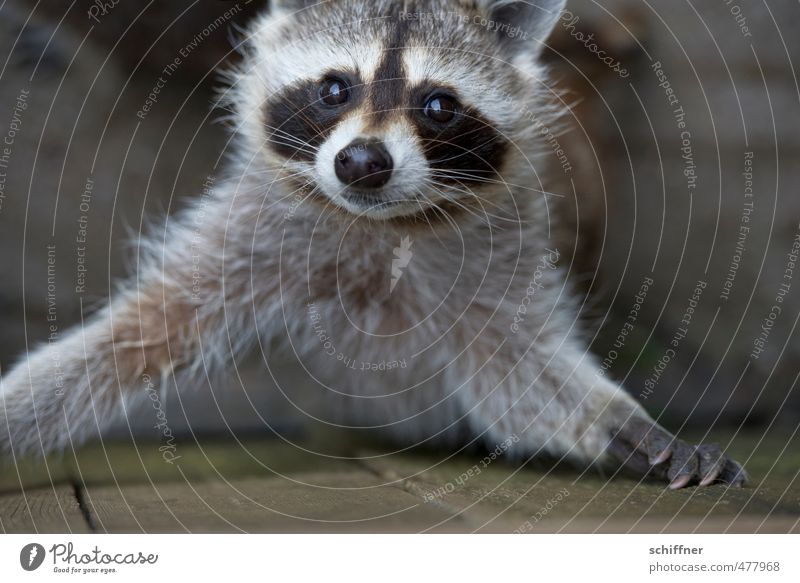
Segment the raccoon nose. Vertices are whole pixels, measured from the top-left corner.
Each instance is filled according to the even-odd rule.
[[[385,185],[391,177],[393,166],[393,161],[389,153],[381,142],[374,141],[355,141],[340,151],[337,155],[334,163],[336,175],[344,184],[363,188],[379,188]]]

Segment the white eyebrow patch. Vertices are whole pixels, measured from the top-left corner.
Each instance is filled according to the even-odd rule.
[[[403,52],[403,62],[404,70],[410,85],[416,85],[422,83],[423,81],[430,80],[442,82],[450,77],[448,75],[448,68],[445,63],[442,53],[445,49],[437,47],[428,47],[417,45],[409,45]]]
[[[479,59],[480,55],[465,55],[461,52],[453,50],[449,53],[446,47],[408,46],[404,52],[403,61],[409,84],[415,86],[424,83],[452,88],[458,93],[457,97],[465,104],[474,107],[495,122],[507,121],[509,105],[512,100],[512,96],[505,94],[502,89],[490,83],[467,64],[470,59]]]
[[[359,51],[358,58],[358,67],[365,83],[369,83],[375,81],[378,70],[385,57],[387,50],[384,44],[379,42],[375,42],[366,45],[362,55],[359,48],[355,51]]]
[[[379,42],[360,41],[347,26],[324,28],[315,33],[308,32],[289,43],[281,39],[279,27],[270,24],[267,18],[267,23],[258,30],[257,34],[261,37],[258,42],[253,43],[258,52],[256,61],[251,68],[261,77],[270,92],[278,91],[298,81],[319,78],[332,70],[358,70],[365,80],[369,80],[378,68],[383,56],[383,45]],[[345,42],[335,42],[338,33],[347,37]],[[275,56],[277,50],[280,54],[280,59],[276,61]],[[353,27],[359,26],[354,22]]]

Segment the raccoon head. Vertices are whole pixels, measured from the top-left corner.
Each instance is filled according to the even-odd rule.
[[[356,215],[385,218],[418,214],[430,208],[488,197],[507,186],[521,165],[530,173],[530,153],[535,134],[530,118],[546,88],[537,58],[566,0],[422,0],[326,1],[282,0],[250,29],[250,53],[234,79],[240,132],[245,133],[250,155],[265,160],[295,187]]]

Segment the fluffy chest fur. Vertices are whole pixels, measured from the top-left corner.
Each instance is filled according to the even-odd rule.
[[[552,320],[556,300],[563,291],[560,272],[556,269],[557,251],[550,249],[542,222],[533,220],[537,213],[547,213],[543,200],[518,195],[508,199],[509,209],[494,205],[492,216],[462,212],[457,222],[452,216],[434,215],[394,221],[376,221],[366,217],[352,217],[323,204],[296,205],[283,191],[269,199],[270,213],[238,210],[240,216],[259,216],[247,230],[238,226],[236,242],[247,250],[252,263],[227,273],[232,286],[237,279],[250,277],[256,297],[265,289],[281,298],[278,309],[272,303],[261,319],[270,337],[281,336],[274,328],[285,330],[285,347],[305,358],[318,359],[322,367],[335,361],[392,362],[402,358],[415,363],[440,360],[437,356],[452,358],[470,344],[522,344]],[[523,302],[526,322],[522,332],[512,327]],[[254,196],[250,202],[254,209],[266,203]],[[535,279],[536,289],[528,290]]]

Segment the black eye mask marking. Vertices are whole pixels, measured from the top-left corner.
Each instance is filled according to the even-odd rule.
[[[455,91],[445,88],[435,88],[428,86],[421,86],[413,89],[411,99],[418,109],[412,111],[412,117],[420,137],[425,155],[432,169],[443,171],[435,179],[440,182],[460,184],[477,184],[497,179],[509,146],[508,142],[496,128],[474,108],[461,106],[451,121],[443,124],[430,119],[424,114],[424,106],[432,93],[444,91],[454,95]]]
[[[461,106],[453,119],[449,123],[439,124],[425,116],[424,108],[432,92],[445,89],[420,86],[411,91],[406,105],[399,103],[405,92],[397,90],[397,86],[388,82],[377,82],[371,89],[373,104],[380,99],[380,111],[393,110],[403,107],[405,112],[413,121],[422,142],[423,149],[431,167],[452,174],[452,178],[438,177],[440,181],[458,183],[479,183],[497,178],[509,145],[507,140],[474,108]],[[266,134],[269,145],[275,152],[288,159],[313,162],[316,150],[325,140],[344,114],[358,107],[364,98],[365,89],[357,75],[332,71],[330,75],[342,79],[349,84],[349,99],[344,103],[335,107],[326,104],[320,99],[319,90],[323,80],[303,81],[288,87],[268,101],[265,107]]]
[[[269,146],[278,154],[289,159],[311,162],[315,159],[315,151],[325,140],[344,114],[356,108],[363,99],[363,87],[359,74],[350,72],[332,71],[321,79],[301,81],[289,86],[269,99],[265,106],[265,130]],[[335,106],[328,105],[321,100],[319,90],[326,77],[341,79],[349,85],[349,95],[346,102]]]

